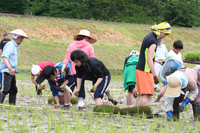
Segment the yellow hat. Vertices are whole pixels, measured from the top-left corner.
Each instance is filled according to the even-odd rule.
[[[171,28],[170,24],[166,22],[163,22],[157,25],[152,26],[151,29],[153,31],[155,31],[156,35],[159,36],[160,36],[160,32],[166,33],[167,34],[171,33]]]
[[[177,78],[173,77],[169,77],[168,82],[167,88],[165,93],[167,96],[174,97],[179,97],[181,93],[181,84],[179,80]]]

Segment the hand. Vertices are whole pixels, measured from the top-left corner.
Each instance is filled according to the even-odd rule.
[[[74,93],[74,94],[77,98],[79,95],[79,91],[81,91],[77,89]]]
[[[138,95],[136,89],[133,89],[133,94],[134,98],[137,98]]]
[[[157,84],[159,83],[159,79],[158,76],[153,76],[154,78],[154,83]]]
[[[181,108],[182,106],[182,110],[185,106],[186,108],[186,106],[190,101],[191,100],[187,97],[183,100],[182,104]]]
[[[168,111],[167,114],[167,120],[169,120],[170,121],[173,115],[173,112],[172,111]]]
[[[9,70],[11,76],[15,76],[15,72],[12,68],[10,69]]]
[[[65,72],[63,70],[62,73],[63,77],[65,77]]]
[[[35,85],[38,87],[36,88],[40,90],[41,89],[41,85],[39,84]]]
[[[163,62],[162,61],[158,61],[159,64],[162,65],[163,65]]]
[[[54,109],[57,109],[60,105],[59,104],[55,104],[54,107]]]
[[[91,92],[95,92],[96,90],[96,86],[93,86],[90,91]]]

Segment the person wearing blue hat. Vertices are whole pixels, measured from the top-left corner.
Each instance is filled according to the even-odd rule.
[[[8,41],[9,43],[10,39],[8,37],[7,33],[5,33],[3,34],[4,38],[1,42],[0,47],[0,56],[2,54],[3,48]]]
[[[157,39],[157,47],[156,52],[154,65],[155,69],[157,75],[159,75],[161,69],[163,64],[164,64],[165,61],[167,57],[168,51],[166,47],[162,42],[162,39]],[[156,90],[157,86],[157,84],[154,84],[154,90]]]

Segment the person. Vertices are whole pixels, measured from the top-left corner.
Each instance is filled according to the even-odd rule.
[[[44,74],[43,76],[43,71],[46,66],[49,65],[53,66],[56,65],[52,62],[48,61],[43,61],[41,62],[40,62],[36,65],[32,65],[31,74],[31,79],[32,83],[36,86],[36,89],[37,95],[42,95],[42,90],[40,89],[45,89],[48,87],[48,83],[44,88],[41,88],[41,84],[45,79]],[[35,76],[37,76],[36,80],[35,81]]]
[[[15,75],[16,71],[15,67],[17,67],[18,61],[18,48],[21,43],[22,43],[24,38],[27,38],[28,40],[28,37],[24,31],[20,29],[15,29],[17,30],[14,30],[9,33],[12,37],[12,40],[7,43],[4,47],[2,54],[0,67],[2,79],[2,84],[0,90],[0,103],[3,103],[6,95],[9,93],[9,104],[16,104],[16,95],[18,91],[17,88],[16,84],[16,80]]]
[[[79,49],[85,52],[88,57],[95,57],[94,53],[94,49],[92,45],[91,44],[95,43],[97,40],[91,36],[89,31],[84,29],[82,30],[80,30],[79,34],[75,36],[74,37],[74,42],[70,44],[67,50],[65,58],[63,62],[62,72],[64,75],[64,69],[67,63],[69,62],[72,51]],[[82,103],[84,101],[85,95],[85,90],[80,90],[80,93],[78,95],[78,102]],[[109,89],[108,89],[105,94],[108,96],[108,100],[112,102],[115,106],[117,103],[117,101],[113,99],[113,98],[110,93]],[[75,77],[74,78],[78,77],[76,75],[75,65],[72,61],[72,70],[71,74]],[[89,80],[85,77],[87,76],[83,76],[82,79],[82,84],[84,84],[85,80]]]
[[[155,59],[154,65],[156,73],[158,76],[159,78],[159,74],[162,67],[167,57],[168,51],[166,47],[162,42],[162,39],[157,39],[157,45]],[[156,90],[157,86],[157,84],[154,84],[154,90]]]
[[[165,94],[166,96],[165,106],[165,110],[167,114],[167,119],[170,120],[173,118],[178,120],[179,118],[179,114],[182,109],[185,108],[188,103],[192,102],[193,109],[194,115],[196,118],[200,118],[200,113],[199,111],[200,107],[199,105],[200,101],[200,97],[198,96],[199,92],[197,85],[199,81],[199,72],[194,69],[190,68],[178,68],[180,69],[174,72],[174,73],[168,76],[167,77],[168,84],[167,87]],[[186,93],[187,92],[189,91],[189,92],[184,100],[184,98]],[[181,103],[182,101],[181,108],[179,107],[179,103]]]
[[[5,33],[3,34],[4,38],[1,42],[0,47],[0,55],[1,55],[4,47],[6,43],[10,41],[10,39],[8,37],[7,33]]]
[[[127,97],[127,108],[132,108],[133,106],[133,97],[136,98],[137,98],[137,92],[135,87],[136,83],[136,67],[139,57],[139,52],[132,50],[128,57],[126,57],[124,64],[124,89],[127,90],[128,90]]]
[[[183,49],[183,44],[180,40],[176,40],[173,44],[173,49],[169,51],[168,55],[167,53],[167,58],[170,58],[178,60],[182,62],[183,65],[182,56],[183,55],[179,52]]]
[[[50,90],[52,91],[52,94],[54,98],[55,102],[54,108],[58,108],[60,105],[59,100],[64,103],[64,109],[69,109],[72,104],[70,102],[71,95],[74,89],[75,85],[75,81],[73,80],[73,76],[71,74],[71,62],[68,62],[68,63],[65,68],[65,75],[62,75],[61,71],[62,65],[63,67],[63,62],[60,62],[55,65],[56,66],[48,65],[44,68],[43,73],[46,79],[48,79],[48,82],[50,86]]]
[[[167,58],[175,59],[181,62],[181,64],[183,64],[182,55],[180,52],[183,48],[183,44],[180,40],[176,40],[173,44],[173,49],[169,51],[168,55],[167,53]],[[167,88],[167,85],[163,85],[165,86],[161,89],[155,102],[158,102],[164,94]]]
[[[136,106],[148,106],[149,104],[150,98],[154,93],[154,86],[153,88],[154,83],[152,82],[157,81],[158,81],[158,76],[156,73],[154,66],[154,55],[156,50],[157,44],[157,38],[162,39],[171,33],[171,26],[166,22],[164,22],[157,25],[152,26],[151,28],[152,32],[147,35],[146,36],[143,41],[141,46],[139,60],[136,67],[136,84],[137,91],[139,94],[139,96],[136,103]]]
[[[105,92],[110,82],[111,77],[109,71],[102,62],[97,59],[93,57],[89,57],[81,50],[74,50],[71,54],[71,60],[74,62],[76,71],[77,73],[77,90],[74,92],[80,92],[81,89],[84,89],[84,84],[81,83],[83,83],[82,80],[83,75],[84,75],[93,82],[93,86],[91,90],[93,90],[94,94],[94,98],[96,103],[96,105],[102,105],[103,103],[101,99],[102,99]],[[78,102],[79,106],[79,108],[83,108],[84,106],[84,102]]]

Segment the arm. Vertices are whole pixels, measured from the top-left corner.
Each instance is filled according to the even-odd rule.
[[[41,89],[41,85],[39,83],[38,85],[34,78],[36,76],[32,76],[31,74],[31,79],[32,83],[33,83],[38,87],[36,88]]]
[[[160,63],[158,64],[163,65],[163,62],[158,60],[159,59],[155,59],[155,62]]]
[[[154,76],[158,77],[155,70],[153,61],[152,58],[153,60],[154,51],[156,47],[156,44],[152,44],[149,48],[148,56],[147,57],[147,61],[151,71]]]
[[[15,72],[12,68],[7,58],[6,57],[2,57],[3,60],[5,64],[9,70],[11,76],[14,76],[15,74]]]
[[[92,45],[90,43],[91,47],[90,50],[89,57],[95,57],[94,53],[94,49]]]
[[[0,56],[2,53],[2,49],[0,49]]]
[[[60,87],[61,88],[67,85],[69,81],[67,80],[66,79]]]
[[[69,46],[66,53],[63,63],[62,70],[61,71],[63,75],[65,75],[64,72],[64,70],[66,66],[70,59],[71,54],[70,47],[71,46]]]
[[[74,92],[77,93],[81,90],[80,89],[82,81],[82,78],[77,78],[77,90]]]

